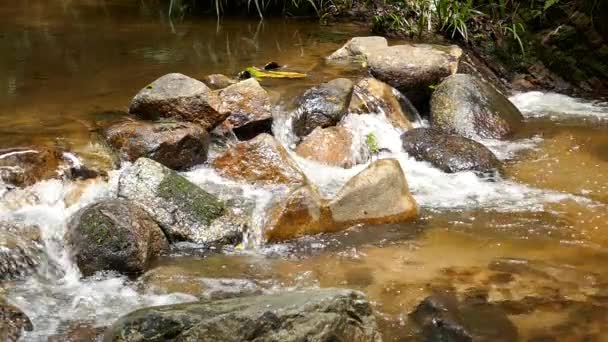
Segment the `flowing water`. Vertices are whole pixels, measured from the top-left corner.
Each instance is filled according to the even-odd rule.
[[[378,158],[398,158],[421,210],[420,219],[404,225],[353,228],[341,233],[306,238],[273,246],[261,243],[259,235],[249,236],[245,249],[229,247],[214,251],[186,244],[154,262],[152,272],[136,280],[109,273],[82,280],[62,243],[66,220],[78,209],[97,199],[115,195],[118,170],[111,173],[108,181],[68,182],[52,179],[22,190],[11,190],[0,185],[0,218],[38,224],[41,228],[49,265],[25,282],[4,284],[6,297],[31,317],[36,328],[23,339],[27,341],[46,341],[49,336],[71,333],[91,341],[94,328],[108,326],[121,315],[141,307],[220,296],[234,292],[259,293],[306,287],[347,287],[364,291],[373,303],[386,341],[411,339],[414,332],[406,316],[425,295],[447,288],[464,298],[472,293],[483,293],[501,315],[507,315],[515,327],[501,325],[489,315],[469,313],[471,319],[505,337],[517,329],[518,340],[569,341],[608,341],[608,112],[608,105],[540,92],[516,94],[511,99],[527,117],[525,128],[512,141],[484,141],[505,163],[504,175],[485,179],[468,172],[446,174],[410,157],[401,150],[399,133],[378,113],[348,117],[354,140],[363,142],[368,133],[374,133],[383,152]],[[310,76],[305,80],[264,83],[283,106],[306,87],[338,76],[357,76],[351,71],[326,67],[322,59],[351,36],[366,33],[346,25],[322,27],[310,22],[274,20],[265,21],[225,20],[220,25],[213,19],[192,18],[168,20],[165,6],[151,1],[39,1],[0,4],[0,148],[44,144],[60,145],[84,156],[91,148],[89,130],[122,116],[132,96],[144,85],[163,74],[178,71],[198,78],[210,73],[236,74],[242,68],[276,60]],[[255,225],[263,224],[265,209],[280,189],[251,187],[223,179],[203,165],[184,174],[194,182],[225,197],[237,192],[255,204]],[[347,170],[320,165],[295,157],[307,176],[328,196],[366,165]],[[291,134],[286,123],[277,119],[272,131],[289,148]]]

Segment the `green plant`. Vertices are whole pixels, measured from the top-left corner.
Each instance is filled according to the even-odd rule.
[[[366,135],[366,143],[369,149],[372,154],[378,154],[379,152],[379,148],[376,137],[374,134],[375,133],[370,133]]]
[[[525,56],[525,50],[524,45],[520,36],[519,32],[524,32],[525,28],[522,23],[518,23],[516,24],[514,23],[509,26],[504,26],[504,30],[502,34],[509,35],[518,43],[522,56]]]

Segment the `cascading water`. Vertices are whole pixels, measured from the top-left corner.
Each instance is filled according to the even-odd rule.
[[[151,289],[142,291],[126,278],[110,273],[82,279],[63,242],[66,224],[72,214],[80,208],[101,198],[115,196],[120,169],[111,173],[108,182],[99,181],[81,184],[58,180],[44,181],[25,189],[11,190],[0,184],[0,220],[9,220],[38,225],[41,229],[45,250],[46,267],[23,283],[17,283],[8,293],[9,300],[26,312],[35,324],[34,332],[26,334],[26,340],[44,340],[72,321],[90,321],[99,326],[109,325],[121,315],[140,307],[196,300],[191,296],[184,294],[160,294]],[[423,209],[478,208],[500,211],[541,210],[546,203],[569,199],[586,202],[592,200],[564,193],[533,188],[497,177],[481,178],[472,172],[446,174],[424,162],[415,161],[404,152],[401,146],[400,131],[394,128],[381,113],[346,116],[341,124],[351,132],[354,144],[353,156],[357,160],[380,158],[396,158],[401,164],[414,197]],[[253,250],[262,245],[262,229],[268,207],[286,191],[281,188],[264,188],[240,184],[222,178],[205,165],[186,172],[185,176],[198,185],[226,200],[240,199],[239,205],[253,214],[252,230],[246,236],[245,246]],[[599,116],[604,118],[608,116],[608,110],[600,105],[581,102],[567,97],[534,92],[517,95],[511,99],[525,113],[553,113],[563,110],[570,114]],[[307,176],[319,189],[324,196],[331,197],[346,181],[366,167],[366,162],[349,169],[326,166],[299,157],[291,153]],[[510,159],[518,150],[534,148],[540,141],[540,137],[510,142],[484,141],[501,159]],[[273,129],[275,135],[287,148],[292,148],[294,141],[290,120],[285,116],[275,121]],[[369,134],[374,136],[380,152],[378,156],[370,156],[366,144]],[[67,200],[74,191],[81,191],[82,194],[74,204]]]

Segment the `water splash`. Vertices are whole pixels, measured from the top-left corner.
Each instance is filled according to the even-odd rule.
[[[557,119],[561,118],[586,116],[601,119],[608,119],[608,103],[596,101],[587,101],[556,93],[548,93],[536,91],[521,93],[508,98],[526,117],[541,117],[548,116]]]

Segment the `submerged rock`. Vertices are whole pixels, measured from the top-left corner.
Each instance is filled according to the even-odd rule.
[[[229,86],[224,89],[218,91],[219,103],[218,111],[223,114],[227,114],[228,118],[224,121],[222,125],[229,129],[231,129],[240,140],[247,140],[256,136],[261,133],[270,133],[272,124],[272,115],[270,97],[267,91],[254,79],[251,78]]]
[[[509,100],[490,85],[471,75],[463,74],[456,74],[445,79],[436,89],[432,96],[431,103],[431,122],[433,126],[447,132],[459,134],[468,138],[504,138],[510,136],[522,126],[523,116],[519,111]]]
[[[500,162],[494,154],[485,146],[475,141],[456,134],[449,134],[436,129],[422,128],[417,128],[407,132],[402,136],[403,146],[406,152],[417,160],[422,161],[426,161],[445,172],[450,173],[462,171],[476,171],[484,173],[491,172],[498,170],[501,166]]]
[[[308,183],[307,179],[296,163],[289,155],[287,151],[273,136],[266,134],[261,134],[251,140],[239,143],[212,161],[212,166],[222,175],[232,179],[249,182],[254,184],[269,185],[282,185],[297,186]]]
[[[33,325],[29,317],[18,308],[12,305],[8,304],[4,298],[0,297],[0,340],[7,342],[17,342],[20,338],[24,330],[25,331],[33,331]]]
[[[104,130],[104,134],[107,140],[119,153],[122,159],[133,162],[142,156],[156,161],[172,169],[181,170],[206,162],[210,138],[208,133],[196,124],[184,122],[148,122],[128,120],[115,124]]]
[[[398,90],[385,83],[373,78],[364,78],[355,85],[351,101],[348,110],[349,113],[365,114],[383,114],[395,128],[405,131],[412,128],[412,123],[417,121],[420,117],[418,112],[405,96],[401,94]]]
[[[332,200],[322,199],[315,189],[305,186],[292,191],[289,195],[272,209],[264,231],[265,236],[268,241],[279,241],[291,239],[306,235],[339,231],[360,224],[386,224],[407,222],[417,217],[417,206],[409,191],[405,177],[398,162],[391,159],[375,161],[367,168],[349,180]]]
[[[297,109],[293,121],[293,129],[296,136],[303,137],[309,134],[317,127],[323,128],[336,125],[347,112],[348,106],[351,100],[354,85],[352,81],[344,78],[339,78],[312,88],[307,90],[303,95],[296,100]]]
[[[217,104],[217,99],[214,93],[202,82],[178,73],[172,73],[161,77],[142,89],[133,99],[129,108],[129,112],[147,120],[157,120],[161,118],[166,118],[197,123],[205,130],[209,131],[227,118],[227,114],[221,114],[216,110]]]
[[[41,264],[44,251],[40,237],[40,232],[38,228],[33,226],[23,226],[5,222],[0,222],[0,282],[14,280],[19,280],[23,279],[27,276],[34,273]]]
[[[220,89],[225,88],[236,83],[237,83],[237,81],[225,75],[221,74],[212,74],[204,77],[202,80],[206,85],[212,89]]]
[[[370,304],[362,293],[350,290],[328,289],[297,291],[241,298],[147,308],[133,312],[123,317],[111,326],[105,335],[105,340],[114,342],[141,341],[283,341],[350,341],[354,342],[373,341],[381,341]]]
[[[296,153],[304,158],[316,161],[324,164],[346,168],[352,167],[355,163],[352,154],[352,135],[346,128],[337,126],[333,127],[323,128],[318,127],[310,134],[303,139],[296,149]]]
[[[22,148],[0,149],[0,180],[13,185],[21,187],[30,186],[37,182],[54,178],[60,176],[61,172],[60,168],[66,167],[66,165],[61,152],[56,149],[45,147]]]
[[[376,51],[388,47],[388,43],[386,38],[378,36],[370,36],[368,37],[355,37],[351,39],[343,46],[328,57],[328,60],[332,62],[342,62],[363,61],[370,55]]]
[[[371,74],[378,79],[406,93],[416,90],[426,91],[429,86],[436,84],[446,77],[453,74],[457,71],[460,58],[462,54],[462,50],[456,46],[445,46],[422,44],[408,44],[391,46],[383,49],[376,50],[368,56],[368,64]]]
[[[177,173],[152,160],[145,158],[140,158],[131,166],[123,171],[119,179],[118,197],[127,199],[141,206],[161,227],[171,242],[178,241],[190,241],[200,243],[229,243],[238,240],[242,234],[236,226],[215,223],[218,219],[229,213],[226,209],[224,203],[214,195],[210,194]]]
[[[124,200],[105,200],[82,208],[72,217],[68,225],[65,239],[78,266],[84,276],[89,276],[99,271],[108,270],[114,270],[127,275],[136,275],[145,271],[151,259],[158,255],[168,248],[168,242],[162,230],[144,210]]]
[[[433,294],[423,300],[409,316],[420,329],[419,337],[425,341],[453,341],[457,342],[480,341],[519,342],[517,329],[507,316],[499,307],[488,302],[484,296],[468,296],[461,302],[454,294],[448,291],[441,291]]]

